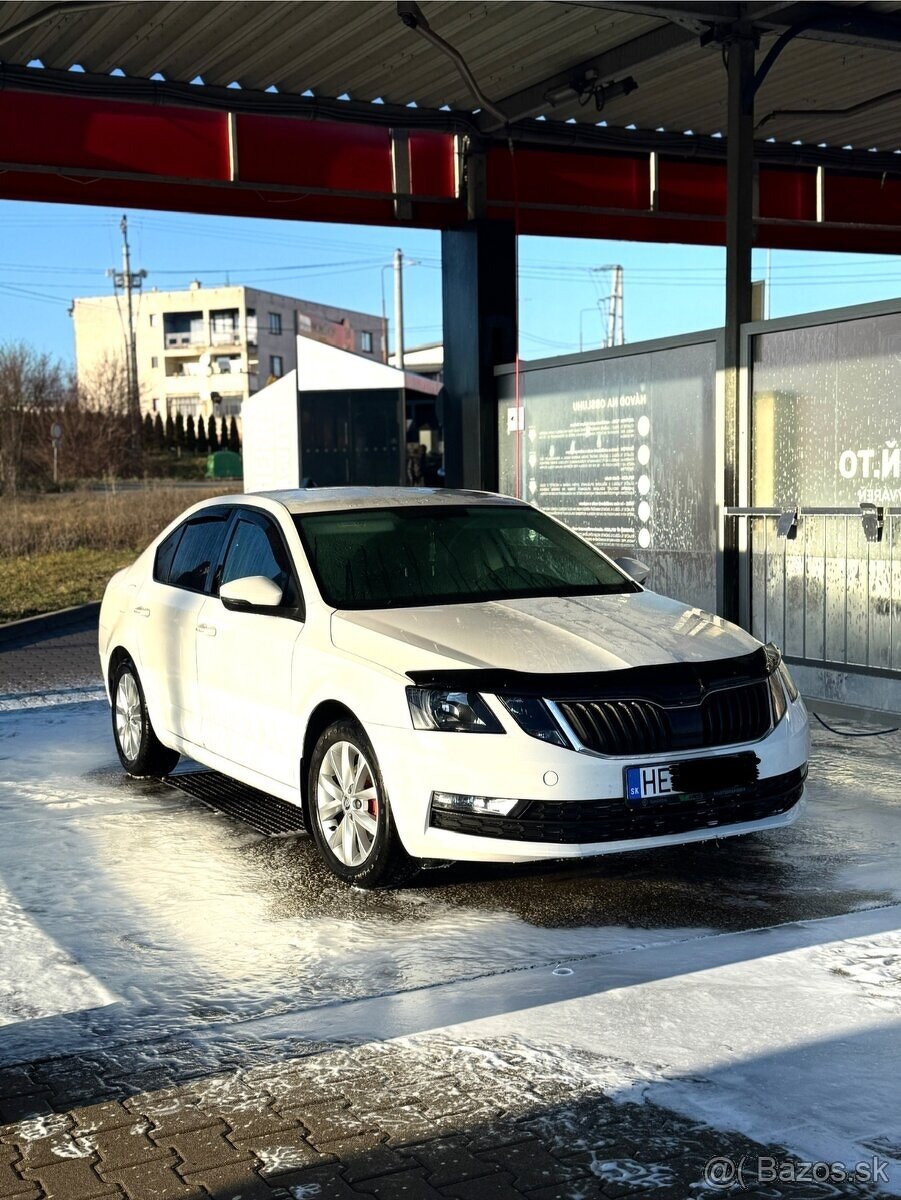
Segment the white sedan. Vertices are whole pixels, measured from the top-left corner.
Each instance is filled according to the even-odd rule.
[[[717,838],[788,825],[801,811],[809,750],[808,714],[778,651],[724,620],[651,592],[571,531],[528,504],[488,493],[402,488],[336,488],[230,496],[197,504],[172,523],[139,558],[109,581],[100,614],[100,652],[120,761],[130,775],[167,774],[182,755],[302,807],[307,828],[334,874],[361,887],[402,882],[426,861],[475,860],[506,862],[579,857]]]

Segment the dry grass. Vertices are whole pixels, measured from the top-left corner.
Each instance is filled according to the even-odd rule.
[[[176,488],[163,485],[113,493],[84,491],[0,500],[0,622],[7,621],[100,599],[111,574],[134,559],[170,521],[198,500],[240,490],[223,484],[209,488]]]
[[[132,562],[136,554],[129,549],[115,550],[82,549],[43,555],[0,560],[0,623],[99,600],[107,583],[116,570]]]
[[[105,550],[143,548],[173,519],[196,501],[239,489],[220,484],[208,488],[174,488],[164,484],[131,491],[103,492],[84,491],[0,500],[0,560],[84,549]]]

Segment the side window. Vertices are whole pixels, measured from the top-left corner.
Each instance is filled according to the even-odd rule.
[[[184,526],[180,526],[161,542],[157,549],[154,562],[153,578],[157,582],[168,583],[172,564],[179,542],[184,531]]]
[[[275,583],[283,590],[283,607],[298,607],[297,590],[285,548],[276,528],[269,521],[247,520],[239,517],[235,524],[234,532],[226,555],[219,585],[244,577],[261,575]]]
[[[218,560],[227,524],[226,516],[218,516],[210,518],[201,517],[190,521],[183,526],[182,535],[175,552],[168,578],[170,585],[200,592],[205,589],[208,577]]]

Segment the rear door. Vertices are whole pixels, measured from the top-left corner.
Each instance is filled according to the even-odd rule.
[[[213,575],[220,560],[230,515],[230,508],[213,508],[202,511],[179,526],[158,548],[152,578],[147,580],[135,597],[134,612],[139,618],[139,648],[142,680],[152,720],[157,726],[199,745],[201,741],[201,719],[197,686],[196,642],[198,621]]]
[[[203,744],[208,750],[279,782],[296,786],[299,779],[298,727],[292,701],[292,663],[303,628],[303,602],[296,573],[278,523],[264,511],[239,506],[230,527],[222,567],[199,616],[197,650],[198,685],[203,707]],[[283,603],[277,608],[227,609],[218,596],[219,585],[257,574],[272,580],[283,590]]]

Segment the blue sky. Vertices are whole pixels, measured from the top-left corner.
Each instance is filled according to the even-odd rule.
[[[406,346],[441,338],[440,234],[425,231],[229,218],[134,210],[129,212],[133,267],[148,270],[147,286],[163,290],[184,286],[195,276],[205,284],[241,282],[308,299],[381,314],[383,281],[389,317],[393,314],[390,263],[397,245],[412,262],[405,274]],[[525,359],[565,353],[599,344],[604,299],[610,291],[607,264],[623,264],[625,335],[629,342],[720,325],[723,318],[723,249],[568,239],[523,238],[519,246],[521,354]],[[0,253],[0,341],[24,339],[70,362],[75,351],[67,307],[73,297],[110,293],[106,268],[121,265],[120,210],[0,201],[0,221],[6,234]],[[755,275],[771,278],[770,313],[773,317],[901,296],[901,258],[773,252],[768,267],[766,251],[755,253]]]

